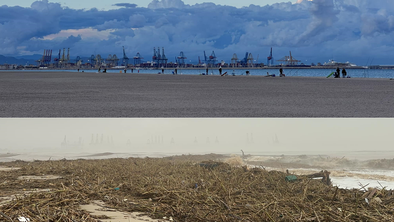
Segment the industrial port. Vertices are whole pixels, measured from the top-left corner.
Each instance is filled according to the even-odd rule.
[[[89,57],[73,56],[71,48],[66,48],[60,49],[56,55],[53,54],[53,50],[44,50],[41,58],[35,61],[35,64],[18,65],[6,64],[0,65],[0,69],[65,69],[83,69],[87,70],[92,69],[158,69],[164,69],[185,68],[189,69],[198,68],[223,68],[242,69],[246,68],[251,69],[260,69],[277,67],[290,68],[331,68],[336,67],[359,68],[369,68],[365,66],[362,67],[348,62],[342,63],[331,60],[325,63],[309,64],[305,64],[293,56],[291,51],[286,55],[275,61],[272,47],[267,53],[268,57],[262,59],[259,54],[255,57],[252,53],[246,52],[244,57],[240,57],[235,53],[230,58],[218,58],[213,50],[210,55],[204,50],[201,57],[196,58],[197,62],[192,63],[186,56],[186,54],[182,51],[177,55],[171,60],[167,57],[164,47],[154,47],[152,55],[149,55],[147,60],[138,52],[132,57],[128,57],[126,53],[125,47],[122,47],[122,57],[119,57],[115,54],[110,54],[106,57],[99,54],[93,55]],[[373,68],[382,68],[380,65]],[[388,68],[394,68],[394,67],[385,67]],[[225,62],[226,60],[231,62]]]

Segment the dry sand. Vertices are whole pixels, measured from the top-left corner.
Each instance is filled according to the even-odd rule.
[[[160,220],[155,220],[143,215],[141,216],[142,213],[133,212],[133,213],[126,212],[122,212],[106,207],[104,202],[100,201],[97,200],[88,205],[81,205],[81,209],[88,211],[92,215],[101,216],[99,215],[104,215],[111,218],[112,219],[102,219],[99,221],[106,222],[139,222],[143,221],[150,222],[156,222]]]
[[[1,72],[0,80],[0,116],[5,117],[394,117],[394,101],[392,97],[394,93],[394,82],[387,79],[334,79],[303,77],[269,78],[253,76],[222,77],[218,76],[170,75],[102,73],[33,72]]]

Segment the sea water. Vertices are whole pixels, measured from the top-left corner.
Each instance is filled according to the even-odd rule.
[[[394,70],[388,69],[347,69],[347,73],[349,77],[356,78],[394,78]],[[331,69],[319,69],[297,68],[287,68],[283,70],[283,71],[286,76],[291,77],[327,77],[330,73],[335,72],[335,68]],[[246,76],[246,71],[249,71],[251,76],[264,76],[268,74],[274,74],[279,77],[279,67],[274,69],[237,69],[233,71],[236,76]],[[177,71],[178,75],[199,75],[207,73],[205,69],[182,69],[178,68]],[[143,74],[161,74],[161,69],[134,69],[132,73],[131,73],[131,69],[128,69],[126,74],[132,74],[138,73]],[[11,71],[20,72],[79,72],[76,70],[1,70],[0,72],[9,72]],[[216,67],[208,70],[209,75],[219,75],[219,71]],[[80,69],[79,73],[80,72],[93,73],[97,73],[99,70],[86,70]],[[222,73],[227,72],[228,76],[232,76],[233,69],[223,69]],[[112,70],[108,69],[106,73],[119,73],[124,71],[122,70]],[[163,74],[173,74],[174,70],[172,69],[166,69]]]

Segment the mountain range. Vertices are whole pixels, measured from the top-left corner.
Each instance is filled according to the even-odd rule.
[[[35,61],[40,59],[42,56],[43,55],[34,54],[36,55],[32,55],[13,57],[9,57],[1,55],[0,56],[0,65],[7,64],[18,65],[22,65],[31,64],[36,65],[36,63]]]

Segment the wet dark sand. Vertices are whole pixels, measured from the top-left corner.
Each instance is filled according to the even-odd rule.
[[[394,81],[386,79],[334,79],[301,77],[271,78],[238,76],[234,77],[178,75],[136,74],[44,72],[0,72],[0,117],[7,117],[394,117]]]

